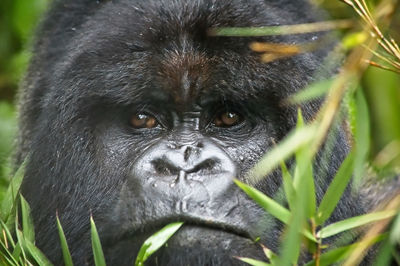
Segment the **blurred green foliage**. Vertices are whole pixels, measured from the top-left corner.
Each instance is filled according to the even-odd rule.
[[[49,0],[1,0],[0,3],[0,100],[3,99],[12,100],[14,97],[18,82],[26,67],[27,63],[29,60],[29,53],[26,48],[32,36],[34,28],[39,20],[40,16],[48,5]]]
[[[8,178],[10,175],[10,162],[9,158],[12,150],[16,128],[15,114],[13,106],[11,104],[4,102],[0,102],[0,199],[2,199],[5,191],[8,185]]]
[[[1,199],[8,184],[9,177],[11,173],[10,166],[10,157],[15,141],[16,130],[15,107],[14,108],[15,97],[19,81],[29,61],[30,55],[28,47],[32,39],[34,29],[39,20],[41,15],[48,5],[49,0],[1,0],[0,3],[0,197]]]

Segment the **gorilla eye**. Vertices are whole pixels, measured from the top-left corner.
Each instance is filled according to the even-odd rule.
[[[158,123],[155,117],[151,115],[140,113],[139,114],[135,114],[131,119],[130,122],[133,127],[137,129],[144,128],[148,128],[148,129],[156,127],[158,124]]]
[[[227,111],[229,112],[224,112],[219,114],[214,120],[213,122],[215,126],[220,127],[231,127],[236,125],[242,121],[242,117],[238,114],[233,112],[231,112]]]

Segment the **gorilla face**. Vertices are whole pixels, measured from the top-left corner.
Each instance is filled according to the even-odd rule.
[[[256,38],[209,37],[207,32],[212,27],[259,26],[312,22],[310,7],[305,1],[261,1],[165,0],[135,1],[131,0],[101,1],[56,1],[42,25],[35,48],[35,55],[23,87],[20,122],[19,160],[30,154],[22,191],[30,203],[37,232],[37,245],[58,265],[62,261],[55,220],[57,209],[76,264],[92,263],[89,226],[89,215],[93,213],[109,265],[127,265],[132,263],[143,241],[157,230],[170,222],[181,221],[185,224],[167,245],[154,255],[152,263],[176,265],[213,265],[239,263],[233,256],[245,256],[263,259],[262,250],[253,240],[258,237],[268,247],[276,250],[281,226],[275,222],[233,184],[233,177],[245,181],[245,174],[274,143],[280,140],[295,124],[296,108],[281,105],[282,100],[308,84],[326,52],[322,50],[265,64],[247,47]],[[321,168],[332,177],[345,152],[346,143],[339,137],[332,160]],[[280,176],[274,173],[255,186],[272,197],[279,190]],[[258,38],[257,41],[300,43],[320,35]],[[353,211],[344,201],[336,210],[342,216],[351,215]],[[311,118],[317,105],[302,106],[305,116]],[[320,194],[326,187],[326,182],[319,181],[317,190]]]

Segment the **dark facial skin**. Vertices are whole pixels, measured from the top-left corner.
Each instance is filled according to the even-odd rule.
[[[57,1],[42,24],[34,50],[35,54],[22,90],[18,161],[29,155],[22,192],[30,203],[36,228],[37,244],[56,265],[63,264],[55,221],[57,210],[76,265],[93,264],[90,241],[89,215],[94,217],[109,265],[132,265],[143,240],[170,222],[181,221],[185,224],[168,242],[168,247],[163,247],[152,256],[149,265],[224,265],[241,264],[233,256],[243,256],[264,259],[262,251],[256,240],[277,251],[281,226],[244,194],[233,182],[233,177],[247,183],[246,174],[269,148],[285,136],[295,124],[297,107],[282,105],[284,98],[309,84],[327,51],[322,50],[265,64],[247,47],[253,41],[301,43],[321,35],[257,38],[208,37],[209,28],[225,26],[257,26],[302,23],[315,20],[308,4],[302,1],[172,1],[162,0],[140,1],[81,1]],[[346,154],[347,144],[340,128],[329,163],[317,161],[316,168],[322,175],[316,180],[318,200]],[[353,206],[354,199],[348,192],[334,213],[332,221],[358,213],[360,209]],[[280,185],[280,174],[275,172],[254,186],[270,196],[276,195]],[[306,119],[311,119],[318,107],[317,102],[301,106]]]

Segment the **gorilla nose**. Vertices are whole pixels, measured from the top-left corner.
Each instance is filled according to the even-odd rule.
[[[153,157],[150,161],[151,172],[159,177],[176,177],[183,174],[189,178],[192,177],[204,178],[228,173],[235,174],[235,166],[226,154],[213,145],[201,142],[193,143],[173,147],[167,145],[162,149],[157,151],[157,154],[153,153]]]
[[[153,160],[152,165],[155,171],[158,175],[169,176],[177,176],[182,171],[188,174],[193,174],[204,175],[211,174],[216,171],[218,171],[219,160],[216,158],[199,158],[199,160],[190,161],[186,159],[185,154],[182,161],[182,156],[179,156],[179,153],[174,155],[165,156]]]

